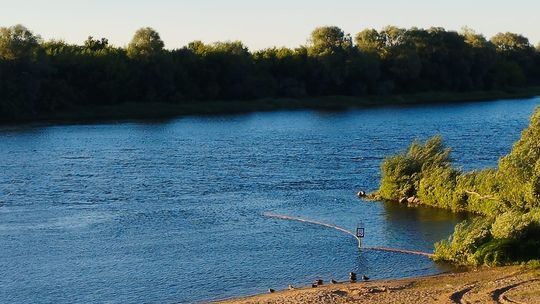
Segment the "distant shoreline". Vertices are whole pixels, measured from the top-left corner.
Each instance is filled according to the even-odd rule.
[[[330,96],[307,98],[268,98],[253,100],[210,101],[197,101],[180,104],[162,103],[142,103],[130,102],[108,106],[74,107],[61,111],[22,116],[8,120],[0,121],[0,125],[16,125],[30,123],[70,124],[75,123],[94,123],[116,121],[170,119],[186,116],[232,114],[286,110],[316,110],[341,111],[358,108],[365,108],[389,106],[400,106],[420,104],[437,104],[500,100],[508,99],[533,98],[540,95],[540,87],[529,87],[510,90],[476,91],[468,92],[452,92],[442,91],[380,96]]]
[[[323,286],[312,288],[298,285],[298,289],[280,291],[264,294],[217,301],[214,303],[233,304],[264,303],[312,303],[316,304],[331,303],[401,303],[405,304],[428,303],[461,303],[465,302],[478,303],[499,303],[501,299],[507,301],[503,303],[538,303],[540,299],[540,273],[520,266],[510,266],[506,267],[486,268],[473,269],[466,272],[456,273],[448,273],[439,275],[401,279],[366,282],[329,284],[325,281]]]

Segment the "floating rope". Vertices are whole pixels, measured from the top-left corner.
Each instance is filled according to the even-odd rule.
[[[296,217],[285,215],[270,213],[264,213],[263,215],[267,217],[279,219],[295,221],[317,225],[337,230],[344,233],[348,234],[354,237],[358,242],[360,246],[361,243],[361,238],[357,237],[354,233],[342,227],[326,223],[313,220]],[[367,247],[362,249],[370,250],[391,252],[411,254],[420,255],[429,257],[433,257],[435,254],[424,252],[411,250],[383,247],[378,246],[376,247]]]

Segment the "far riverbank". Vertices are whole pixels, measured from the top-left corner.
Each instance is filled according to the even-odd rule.
[[[50,112],[14,117],[6,121],[0,121],[0,124],[41,123],[78,123],[125,120],[158,119],[168,119],[181,116],[196,115],[210,115],[276,111],[281,110],[328,110],[335,111],[367,107],[392,106],[401,106],[419,104],[432,104],[483,101],[510,99],[530,98],[540,95],[540,87],[528,87],[509,90],[478,91],[466,92],[453,92],[443,91],[381,96],[331,96],[307,98],[270,98],[254,100],[204,101],[185,102],[181,104],[161,103],[145,103],[127,102],[122,104],[97,106],[73,107],[55,112]]]

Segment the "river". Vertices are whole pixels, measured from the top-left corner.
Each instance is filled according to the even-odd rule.
[[[520,100],[360,109],[340,112],[294,111],[215,116],[193,116],[164,121],[145,121],[68,125],[37,125],[5,126],[0,128],[0,297],[4,303],[76,303],[97,302],[120,303],[191,303],[264,292],[267,288],[284,289],[289,284],[304,286],[318,278],[344,280],[351,270],[375,279],[405,277],[432,274],[448,270],[448,266],[437,264],[423,256],[358,249],[355,238],[336,230],[312,224],[266,217],[267,212],[325,222],[353,231],[360,222],[365,228],[364,246],[381,246],[431,252],[434,242],[447,237],[463,216],[429,208],[408,209],[394,204],[361,201],[354,196],[358,190],[376,190],[380,176],[379,166],[384,157],[405,149],[412,140],[440,134],[453,149],[452,158],[465,170],[496,166],[498,158],[509,151],[525,127],[535,106],[540,105],[540,98]]]

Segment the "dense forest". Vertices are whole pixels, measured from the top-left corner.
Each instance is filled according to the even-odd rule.
[[[81,107],[113,106],[128,103],[155,103],[176,105],[187,104],[205,107],[205,102],[216,101],[255,100],[265,98],[307,98],[336,95],[349,96],[379,96],[434,91],[462,92],[485,90],[502,90],[540,85],[540,51],[521,35],[512,33],[500,33],[489,39],[466,28],[460,33],[437,27],[427,29],[413,28],[407,29],[389,26],[381,30],[365,29],[353,37],[337,27],[330,26],[315,28],[306,45],[293,49],[275,47],[252,52],[239,41],[207,44],[197,40],[180,49],[166,50],[158,33],[151,28],[140,28],[125,48],[111,45],[106,38],[96,39],[90,36],[81,46],[55,40],[45,41],[22,25],[0,28],[0,121],[14,120]]]
[[[424,143],[414,142],[405,152],[386,158],[381,167],[382,175],[380,189],[375,193],[375,197],[416,205],[421,204],[458,211],[467,211],[482,215],[457,225],[451,238],[437,243],[435,247],[436,258],[463,264],[481,264],[496,265],[540,259],[540,106],[532,116],[529,127],[521,133],[521,138],[515,143],[510,153],[500,159],[498,168],[490,168],[478,171],[464,172],[453,166],[450,157],[450,149],[445,147],[440,136],[435,136]]]

